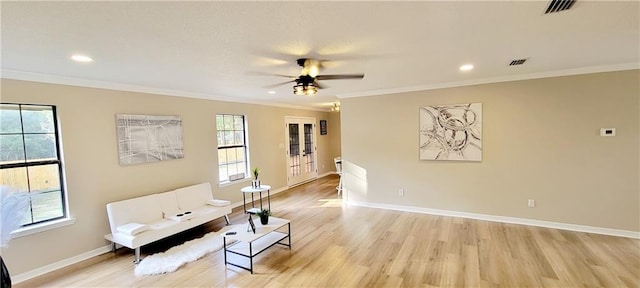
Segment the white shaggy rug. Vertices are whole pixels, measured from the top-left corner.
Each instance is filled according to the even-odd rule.
[[[199,259],[210,253],[221,249],[223,245],[223,239],[221,235],[232,228],[232,226],[227,226],[217,232],[211,232],[200,238],[188,241],[180,245],[171,248],[164,252],[157,253],[146,257],[136,265],[134,272],[136,276],[151,275],[167,273],[176,271],[180,267],[185,264]]]

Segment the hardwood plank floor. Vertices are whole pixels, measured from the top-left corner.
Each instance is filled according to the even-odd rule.
[[[225,267],[222,251],[215,252],[199,260],[185,265],[175,272],[163,275],[138,277],[133,275],[133,252],[124,248],[13,286],[16,287],[296,287],[640,287],[640,240],[527,226],[359,207],[343,207],[335,189],[338,180],[337,176],[329,176],[275,195],[271,200],[274,216],[292,220],[292,250],[275,246],[255,258],[255,274],[232,266]],[[142,254],[158,252],[185,241],[222,228],[225,222],[221,219],[207,225],[142,248]],[[240,206],[231,216],[233,223],[245,223],[246,219]]]

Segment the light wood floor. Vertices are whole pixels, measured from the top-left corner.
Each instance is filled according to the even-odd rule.
[[[274,216],[292,220],[292,250],[277,245],[256,257],[255,274],[232,266],[225,267],[222,251],[215,252],[197,261],[187,264],[174,273],[156,276],[135,277],[132,251],[125,248],[19,284],[13,287],[291,287],[559,287],[640,287],[640,241],[631,239],[526,226],[358,207],[342,207],[336,192],[337,177],[329,176],[276,195],[271,199]],[[212,230],[217,231],[225,225],[220,219],[208,225],[154,245],[143,247],[142,254],[157,252]],[[246,222],[241,208],[233,210],[232,223]]]

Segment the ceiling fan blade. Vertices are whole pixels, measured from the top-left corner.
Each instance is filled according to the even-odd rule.
[[[315,82],[314,85],[319,89],[324,89],[329,88],[329,86]]]
[[[296,82],[295,78],[294,80],[292,80],[284,82],[274,84],[266,86],[263,86],[263,88],[268,88],[266,89],[275,88],[282,85],[290,83]]]
[[[337,75],[319,75],[315,78],[318,80],[328,80],[347,79],[360,79],[364,78],[364,74],[339,74]]]
[[[298,76],[285,75],[281,74],[269,73],[261,72],[257,72],[253,71],[251,72],[247,72],[248,75],[263,76],[273,76],[289,78],[294,79],[298,77]]]

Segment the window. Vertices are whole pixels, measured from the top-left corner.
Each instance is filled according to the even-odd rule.
[[[16,191],[27,193],[30,201],[28,211],[21,224],[25,226],[41,223],[66,217],[65,197],[62,173],[62,164],[56,118],[56,111],[55,106],[32,105],[22,104],[9,104],[1,103],[0,108],[0,185],[8,186]]]
[[[220,183],[243,179],[249,175],[248,170],[247,138],[245,120],[244,116],[240,115],[218,114],[216,118],[218,149],[219,179]]]

